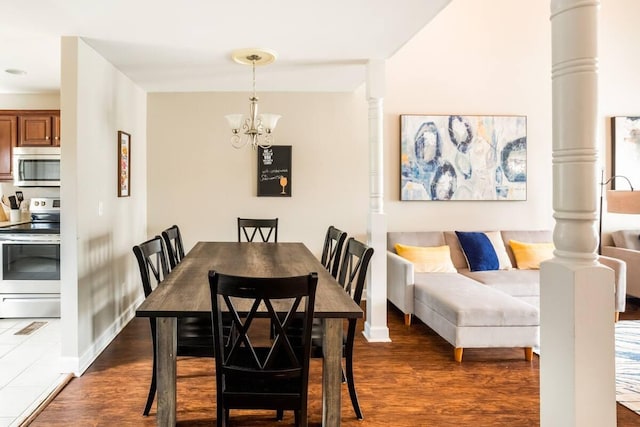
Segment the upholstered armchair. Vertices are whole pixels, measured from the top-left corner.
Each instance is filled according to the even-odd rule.
[[[626,262],[626,293],[635,297],[640,297],[640,230],[622,230],[616,231],[611,234],[613,239],[614,246],[603,246],[602,251],[602,255],[622,260]]]

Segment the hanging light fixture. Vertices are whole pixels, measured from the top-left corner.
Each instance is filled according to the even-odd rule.
[[[253,95],[249,98],[250,104],[250,115],[247,117],[242,114],[231,114],[225,116],[232,130],[231,143],[234,148],[241,148],[250,143],[254,149],[259,146],[262,148],[269,148],[274,142],[273,132],[281,115],[265,113],[258,114],[258,100],[255,87],[256,86],[255,71],[256,66],[268,65],[274,62],[276,58],[275,52],[264,49],[243,49],[232,52],[232,59],[236,62],[245,65],[251,65],[253,74]]]

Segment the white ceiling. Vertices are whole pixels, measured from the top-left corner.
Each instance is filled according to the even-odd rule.
[[[277,62],[256,70],[258,91],[352,91],[364,81],[366,60],[389,58],[451,1],[449,0],[227,0],[0,0],[0,93],[50,92],[60,90],[60,36],[80,36],[99,53],[148,92],[169,91],[249,91],[251,86],[251,67],[236,64],[229,56],[237,48],[268,48],[278,52]],[[12,75],[3,71],[10,68],[26,70],[28,74],[21,76]]]

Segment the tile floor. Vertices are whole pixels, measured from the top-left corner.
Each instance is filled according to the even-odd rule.
[[[60,319],[0,319],[0,427],[19,426],[37,407],[68,375],[58,373],[60,351]],[[14,335],[19,331],[35,321],[47,323],[28,335]]]

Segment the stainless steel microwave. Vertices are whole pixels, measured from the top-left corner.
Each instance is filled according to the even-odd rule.
[[[60,187],[60,147],[15,147],[13,150],[13,165],[14,185],[20,187]]]

